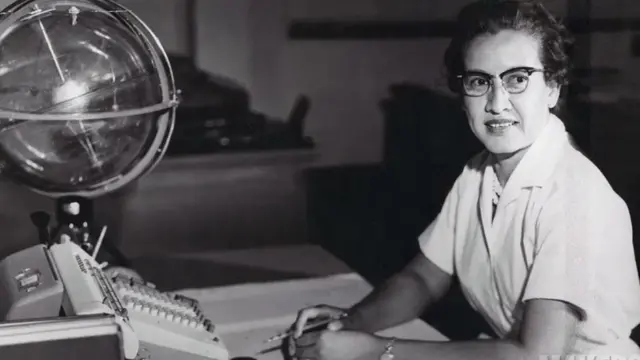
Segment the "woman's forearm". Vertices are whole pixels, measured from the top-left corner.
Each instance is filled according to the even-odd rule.
[[[397,340],[393,348],[394,360],[413,360],[417,359],[426,360],[466,360],[470,359],[479,360],[539,360],[543,358],[540,354],[536,354],[526,350],[524,346],[516,342],[504,340],[478,340],[455,342],[429,342],[409,340]],[[388,339],[380,338],[378,348],[382,349],[380,353],[384,352],[384,345],[388,343]]]
[[[344,322],[346,328],[374,333],[406,322],[416,318],[440,297],[435,294],[431,294],[419,276],[409,272],[403,271],[393,276],[380,286],[374,290],[360,302],[351,308],[350,315]]]

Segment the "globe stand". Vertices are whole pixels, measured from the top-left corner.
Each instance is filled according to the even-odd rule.
[[[93,243],[90,225],[93,223],[93,205],[91,200],[77,196],[66,196],[56,200],[56,216],[58,225],[53,234],[53,239],[58,243],[66,234],[67,239],[74,242],[83,248],[87,253],[91,254],[97,244]]]
[[[86,252],[89,254],[99,255],[96,250],[102,250],[102,254],[106,256],[111,264],[126,267],[130,267],[131,263],[121,252],[108,241],[103,243],[106,229],[105,226],[97,238],[93,235],[94,225],[94,214],[93,201],[88,198],[80,196],[64,196],[56,200],[55,213],[57,224],[53,230],[49,227],[50,216],[46,212],[40,211],[31,214],[31,220],[37,228],[40,242],[47,246],[65,241],[71,241],[77,244]]]

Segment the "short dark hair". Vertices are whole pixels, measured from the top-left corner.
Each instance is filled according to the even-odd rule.
[[[464,7],[458,15],[456,31],[446,51],[444,60],[446,69],[449,89],[455,92],[459,92],[460,83],[457,77],[464,71],[464,56],[470,42],[477,37],[484,34],[495,34],[502,30],[510,30],[523,31],[539,40],[540,46],[541,61],[545,70],[545,78],[547,82],[554,82],[561,86],[569,84],[570,54],[574,42],[573,38],[564,25],[549,12],[540,2],[533,0],[479,0]]]

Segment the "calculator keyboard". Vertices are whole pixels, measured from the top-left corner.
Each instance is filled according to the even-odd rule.
[[[150,352],[155,353],[152,349],[163,348],[185,352],[191,354],[194,359],[205,359],[228,360],[228,352],[222,341],[217,334],[214,324],[204,316],[196,300],[178,294],[160,291],[152,284],[122,275],[117,275],[112,279],[115,290],[127,311],[130,322],[140,341],[142,349],[146,347]],[[155,355],[151,359],[165,360],[162,356]],[[141,359],[145,357],[144,351],[141,351]],[[174,360],[167,357],[166,360]]]

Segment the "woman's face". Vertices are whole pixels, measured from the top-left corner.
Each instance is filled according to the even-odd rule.
[[[540,46],[538,40],[527,33],[508,30],[504,30],[498,33],[482,35],[474,39],[469,45],[464,60],[467,74],[473,74],[466,77],[466,83],[478,87],[486,86],[488,78],[491,85],[486,94],[476,97],[464,95],[464,106],[472,131],[491,153],[505,155],[512,154],[530,146],[548,122],[550,111],[557,103],[560,91],[556,85],[546,83],[543,72],[538,71],[532,72],[527,69],[543,69],[540,59]],[[527,82],[526,90],[517,94],[509,93],[505,88],[521,89],[523,82]]]

